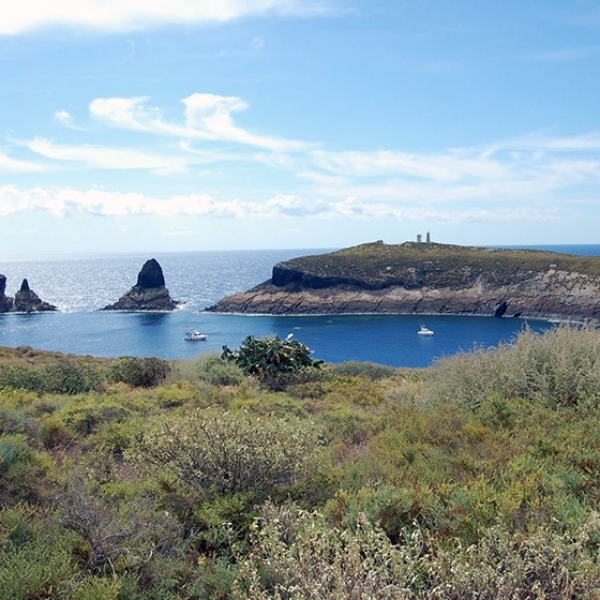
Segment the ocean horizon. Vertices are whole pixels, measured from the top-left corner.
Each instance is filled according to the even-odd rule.
[[[221,352],[224,345],[236,349],[247,335],[258,337],[276,335],[283,338],[291,332],[313,350],[314,357],[333,363],[352,361],[371,362],[398,367],[425,367],[446,356],[494,346],[513,340],[525,327],[541,333],[556,324],[541,320],[435,315],[254,316],[212,314],[203,311],[223,297],[255,286],[270,278],[272,267],[278,262],[300,256],[329,252],[334,249],[285,249],[236,251],[105,254],[61,256],[21,257],[0,261],[0,274],[7,277],[6,294],[13,297],[24,278],[41,299],[57,306],[57,313],[0,315],[0,346],[30,346],[36,349],[105,357],[133,356],[172,359],[190,359],[209,352]],[[141,267],[148,258],[155,258],[161,265],[171,297],[183,303],[173,313],[117,313],[100,311],[103,307],[116,301],[134,285]],[[600,245],[577,244],[573,245],[502,246],[495,247],[545,250],[600,257]],[[198,329],[207,335],[206,341],[188,342],[183,339],[189,329]],[[426,339],[416,333],[423,322],[436,333]]]

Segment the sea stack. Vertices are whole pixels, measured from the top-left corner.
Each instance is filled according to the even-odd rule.
[[[175,309],[179,303],[171,298],[168,290],[166,287],[162,268],[156,259],[152,258],[145,263],[138,275],[136,284],[115,303],[105,307],[101,310],[136,311],[171,311]]]
[[[34,291],[30,289],[29,284],[27,279],[23,279],[20,289],[15,296],[12,309],[13,312],[30,313],[35,312],[47,312],[56,311],[57,307],[46,302],[40,299],[38,295]]]
[[[6,285],[6,276],[0,274],[0,313],[4,313],[8,312],[12,309],[13,303],[13,299],[5,295]]]

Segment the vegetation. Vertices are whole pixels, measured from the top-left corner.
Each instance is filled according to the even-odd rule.
[[[189,361],[158,361],[154,359],[98,359],[39,352],[26,348],[0,349],[0,593],[3,599],[202,600],[332,599],[597,598],[600,576],[600,333],[591,327],[558,327],[540,336],[529,331],[498,348],[456,355],[423,370],[396,369],[365,363],[314,366],[283,362],[278,386],[265,385],[263,370],[242,367],[236,359],[250,349],[275,348],[272,357],[287,347],[302,348],[301,342],[252,340],[224,356],[208,355]]]
[[[231,351],[227,346],[223,347],[222,359],[237,364],[244,373],[257,377],[263,384],[272,389],[278,389],[296,379],[299,375],[308,371],[320,368],[322,361],[310,358],[311,351],[305,344],[295,339],[291,333],[286,339],[282,340],[276,336],[259,339],[249,335],[236,351]]]
[[[456,288],[467,287],[481,278],[495,285],[513,285],[531,278],[532,274],[554,270],[575,273],[582,276],[600,277],[600,258],[581,256],[534,250],[502,249],[490,249],[444,244],[407,242],[399,245],[387,245],[380,241],[348,248],[328,254],[299,257],[279,264],[274,271],[274,283],[278,285],[294,281],[301,276],[303,282],[309,287],[320,287],[342,283],[358,285],[366,289],[377,289],[396,284],[407,288],[434,287],[447,287]]]

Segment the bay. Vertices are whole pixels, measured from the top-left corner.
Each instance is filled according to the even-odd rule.
[[[224,296],[252,287],[268,279],[275,263],[298,256],[328,252],[324,249],[299,249],[232,252],[167,253],[155,255],[139,254],[18,258],[0,261],[0,272],[7,277],[7,295],[14,295],[24,277],[42,299],[56,305],[61,312],[29,315],[13,314],[0,315],[0,346],[24,346],[73,354],[109,357],[129,356],[189,359],[208,352],[220,352],[225,345],[236,349],[247,335],[258,337],[272,335],[283,337],[291,333],[313,350],[315,357],[335,364],[352,360],[373,362],[394,366],[425,367],[442,357],[477,348],[486,348],[514,339],[525,327],[541,333],[554,325],[545,321],[480,317],[389,315],[292,317],[220,315],[202,311]],[[181,308],[171,313],[124,313],[99,311],[102,307],[115,301],[135,284],[139,270],[147,258],[156,258],[162,266],[168,288],[173,298],[183,302]],[[576,254],[600,255],[600,245],[578,245],[574,246],[546,246],[537,248]],[[184,333],[195,328],[207,334],[207,341],[189,342],[184,340]],[[427,338],[416,334],[423,318],[436,335]]]

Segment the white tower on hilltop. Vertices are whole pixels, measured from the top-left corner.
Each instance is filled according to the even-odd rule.
[[[426,235],[426,243],[431,243],[431,238],[429,230]]]

